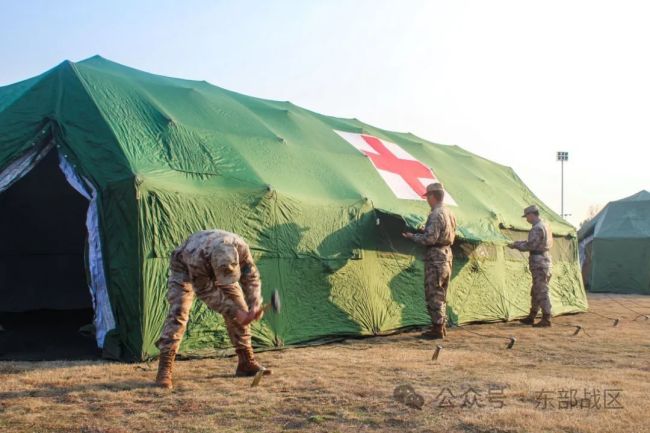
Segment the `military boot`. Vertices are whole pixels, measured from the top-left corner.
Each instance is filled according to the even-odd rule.
[[[273,370],[267,369],[260,364],[255,360],[253,351],[250,346],[245,348],[235,349],[238,356],[238,365],[236,371],[236,376],[241,377],[249,376],[253,376],[259,372],[260,370],[264,370],[264,375],[268,375],[272,373]]]
[[[172,382],[172,372],[175,358],[176,354],[174,350],[166,350],[160,352],[158,371],[156,379],[156,385],[160,387],[170,389],[173,387]]]
[[[534,324],[533,323],[533,327],[551,327],[551,315],[549,314],[543,314],[542,319],[538,322]]]
[[[520,323],[527,325],[533,325],[534,323],[534,321],[537,315],[537,311],[535,311],[532,309],[531,308],[529,315],[525,318],[520,320]]]

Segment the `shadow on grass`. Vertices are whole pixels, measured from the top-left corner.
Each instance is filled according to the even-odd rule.
[[[157,388],[152,380],[132,380],[130,381],[86,384],[82,385],[75,385],[59,387],[45,385],[44,388],[4,392],[0,393],[0,401],[5,400],[27,398],[59,398],[71,393],[84,393],[100,391],[132,391],[138,389],[144,389],[161,390]]]

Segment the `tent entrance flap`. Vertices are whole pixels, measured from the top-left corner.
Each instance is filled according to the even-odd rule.
[[[60,169],[57,152],[51,150],[37,165],[0,195],[0,300],[0,317],[8,335],[23,329],[34,329],[28,320],[23,320],[28,316],[37,317],[42,329],[61,322],[61,314],[34,315],[36,311],[66,311],[71,316],[83,317],[89,313],[77,313],[90,310],[90,322],[92,318],[92,301],[87,282],[84,262],[86,239],[85,220],[89,202],[69,185]]]

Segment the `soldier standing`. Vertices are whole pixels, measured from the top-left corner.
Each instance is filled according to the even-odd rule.
[[[261,283],[258,271],[253,260],[248,246],[242,238],[235,234],[220,230],[208,230],[193,234],[171,254],[168,288],[169,311],[157,345],[160,350],[159,368],[156,380],[157,385],[166,388],[172,388],[172,371],[173,363],[188,322],[190,309],[195,296],[205,302],[209,308],[223,315],[230,340],[238,354],[237,376],[251,376],[264,369],[255,359],[253,354],[249,324],[253,321],[261,318],[263,314],[261,307]],[[265,374],[270,374],[270,370],[265,370]]]
[[[551,327],[552,308],[549,295],[549,289],[548,285],[551,277],[552,259],[549,251],[553,243],[552,232],[539,215],[539,210],[537,206],[533,205],[526,208],[523,215],[532,226],[527,241],[519,241],[511,243],[508,247],[522,251],[529,251],[529,268],[532,276],[531,305],[529,316],[521,320],[522,323],[539,327]],[[541,307],[543,316],[540,322],[533,323]]]
[[[427,186],[425,196],[431,209],[423,233],[403,233],[404,237],[427,247],[424,258],[425,272],[425,297],[427,308],[432,320],[432,326],[430,331],[424,333],[423,336],[438,339],[443,338],[446,334],[446,296],[451,274],[453,256],[451,246],[455,240],[456,221],[452,212],[443,205],[444,193],[443,185],[439,183],[433,183]]]

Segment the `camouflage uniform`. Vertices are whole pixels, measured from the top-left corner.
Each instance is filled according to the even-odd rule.
[[[551,306],[548,283],[550,282],[552,267],[552,259],[549,251],[553,243],[552,233],[547,225],[541,220],[534,224],[529,233],[527,241],[518,241],[513,243],[512,247],[521,251],[529,251],[529,266],[533,281],[531,292],[531,316],[537,315],[540,307],[544,315],[551,316]]]
[[[235,319],[235,314],[240,310],[248,311],[261,305],[261,283],[259,275],[248,246],[242,238],[235,234],[220,230],[211,230],[195,233],[171,254],[168,284],[168,299],[170,307],[157,347],[162,351],[169,350],[177,352],[188,322],[190,309],[195,295],[212,309],[223,315],[230,340],[236,349],[251,348],[250,326],[241,326]]]
[[[446,296],[451,273],[453,255],[451,248],[455,238],[456,220],[452,212],[443,205],[437,205],[432,210],[428,217],[423,233],[414,234],[412,240],[427,247],[424,258],[425,270],[425,297],[427,308],[433,323],[438,325],[446,323]]]

